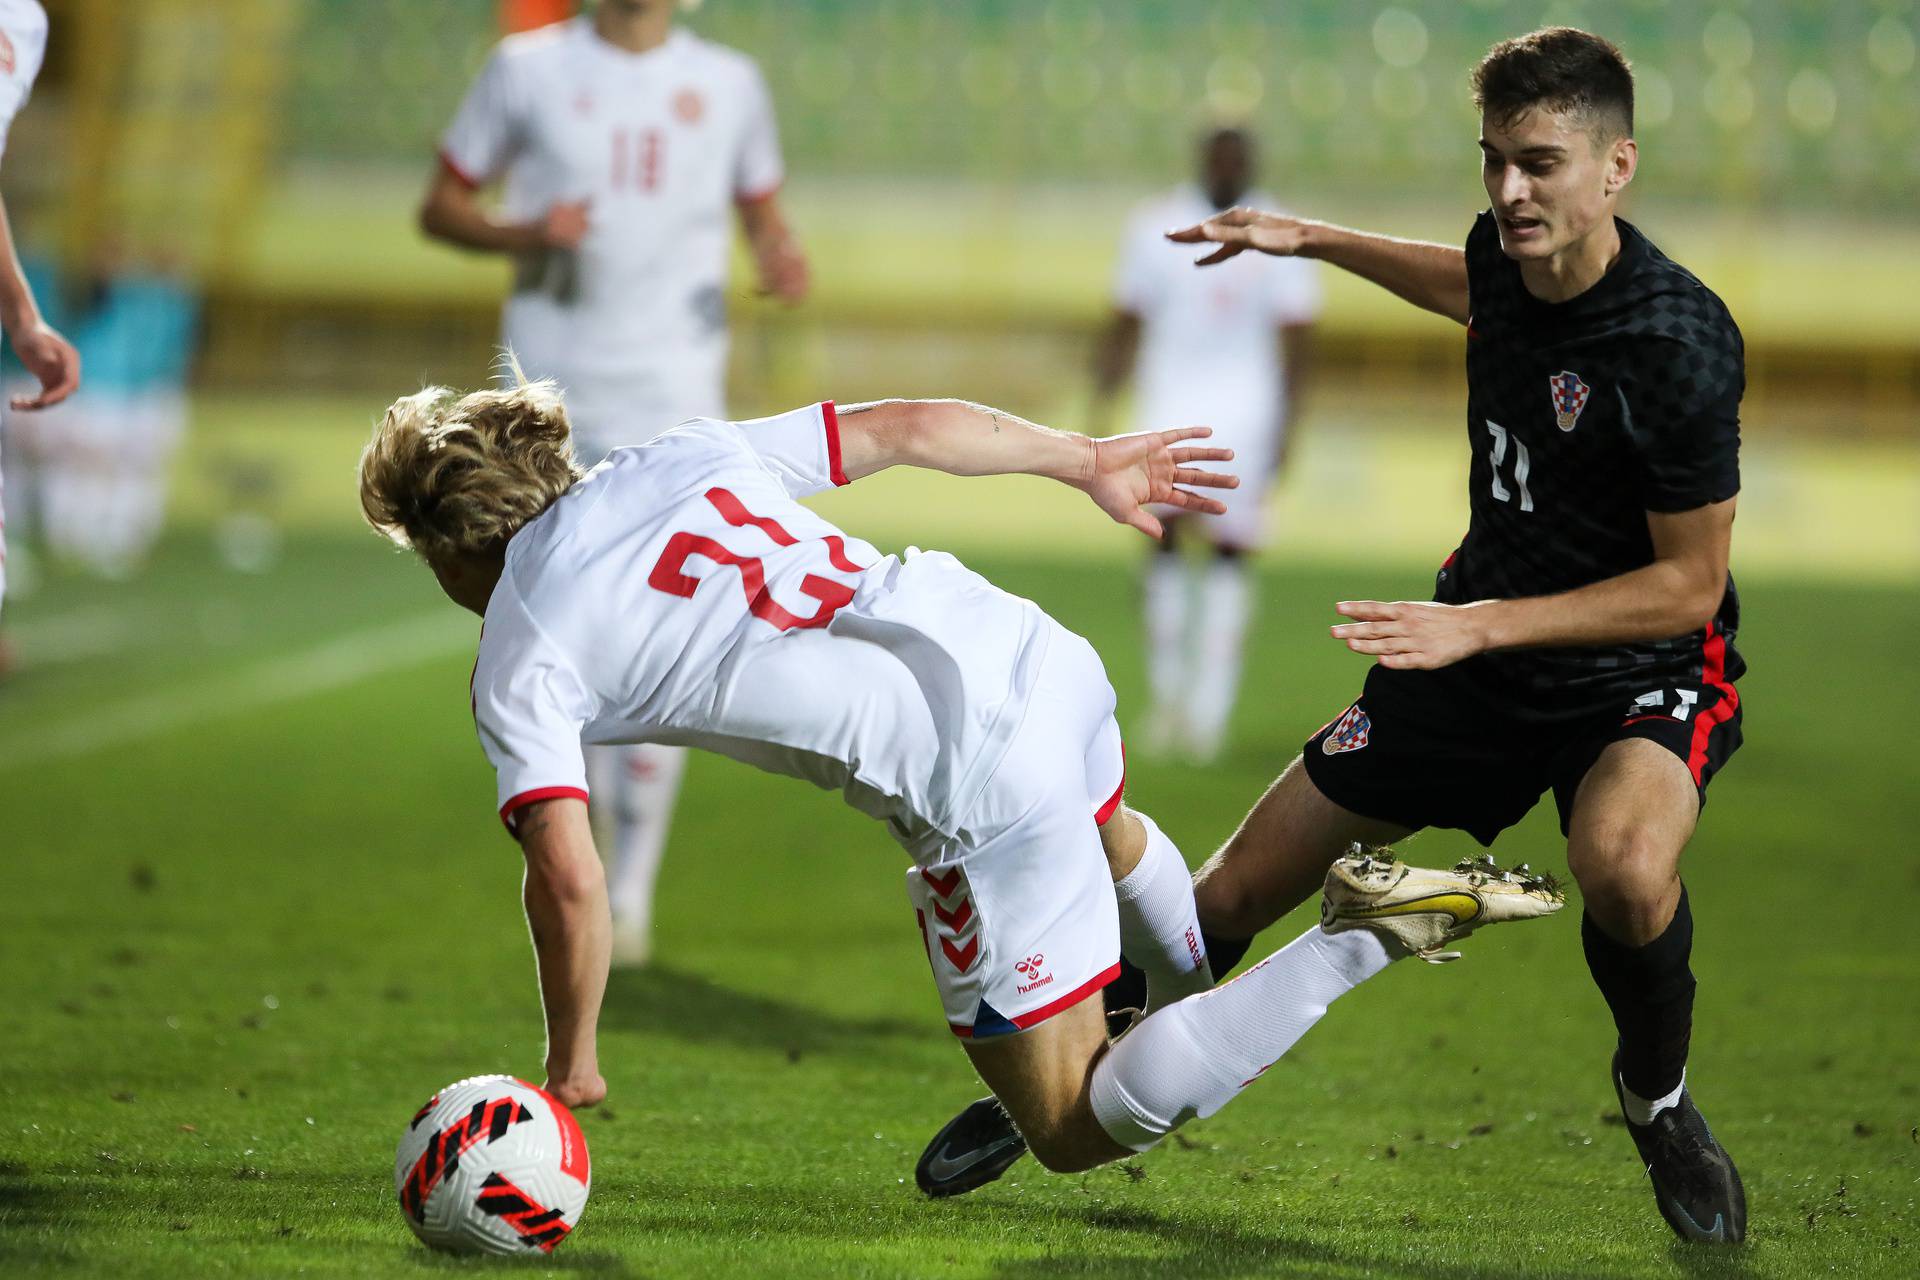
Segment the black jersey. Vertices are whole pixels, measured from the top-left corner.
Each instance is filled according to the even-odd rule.
[[[1743,338],[1721,300],[1626,221],[1617,221],[1622,250],[1598,283],[1564,303],[1544,303],[1525,290],[1517,264],[1501,250],[1495,216],[1480,214],[1465,244],[1470,300],[1467,351],[1471,521],[1467,537],[1439,575],[1436,599],[1450,603],[1544,595],[1570,590],[1646,566],[1654,559],[1646,514],[1684,511],[1731,498],[1738,490],[1739,405],[1744,388]],[[1470,660],[1474,673],[1543,715],[1576,714],[1665,685],[1730,681],[1745,668],[1731,644],[1739,619],[1732,576],[1715,618],[1705,630],[1667,640],[1608,646],[1507,651]]]

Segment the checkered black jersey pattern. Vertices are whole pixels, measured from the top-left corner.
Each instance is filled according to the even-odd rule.
[[[1448,603],[1554,594],[1632,571],[1653,560],[1647,514],[1679,512],[1728,499],[1739,491],[1739,407],[1744,388],[1744,350],[1740,332],[1720,299],[1625,221],[1618,222],[1622,251],[1607,275],[1584,293],[1564,303],[1545,303],[1526,292],[1517,264],[1501,250],[1495,216],[1482,212],[1466,241],[1471,314],[1467,346],[1471,522],[1465,541],[1440,575],[1435,598]],[[1701,680],[1707,631],[1659,642],[1504,653],[1474,660],[1477,673],[1549,714],[1580,712],[1662,683]],[[1713,628],[1730,641],[1738,627],[1738,602],[1731,576]],[[1744,668],[1730,649],[1723,674],[1730,680]]]

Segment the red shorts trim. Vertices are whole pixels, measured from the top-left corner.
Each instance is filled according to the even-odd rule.
[[[1738,692],[1724,677],[1726,641],[1724,636],[1710,621],[1703,648],[1703,682],[1719,691],[1722,696],[1715,706],[1696,717],[1687,764],[1696,786],[1703,786],[1703,771],[1707,762],[1709,738],[1716,727],[1731,717],[1739,706]]]
[[[1109,821],[1120,806],[1126,786],[1125,771],[1125,747],[1123,742],[1121,748],[1123,769],[1121,782],[1111,796],[1095,811],[1094,818],[1096,826],[1100,826]]]
[[[1108,969],[1072,991],[1037,1009],[1008,1019],[1020,1030],[1029,1029],[1081,1001],[1094,992],[1103,989],[1119,976],[1121,965],[1117,962]],[[973,1027],[969,1025],[950,1024],[950,1028],[957,1037],[968,1039],[973,1038]]]
[[[835,485],[843,487],[850,483],[843,468],[841,439],[836,407],[832,400],[821,402],[821,407],[828,452],[830,478]]]
[[[483,185],[479,179],[470,174],[450,157],[444,149],[438,152],[438,158],[444,169],[469,190],[476,190]]]
[[[500,817],[510,834],[516,830],[511,816],[520,809],[535,802],[556,798],[575,798],[585,803],[589,801],[589,793],[581,788],[569,786],[555,786],[529,790],[511,797],[500,809]]]

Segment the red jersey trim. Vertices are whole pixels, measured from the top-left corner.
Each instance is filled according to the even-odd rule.
[[[510,834],[515,831],[512,815],[521,808],[538,801],[556,798],[576,798],[584,803],[589,801],[588,791],[570,786],[553,786],[524,791],[510,798],[500,809],[500,817]]]
[[[835,486],[843,487],[851,483],[843,469],[841,439],[836,407],[832,400],[820,402],[828,453],[830,478]]]
[[[439,160],[445,171],[449,173],[464,186],[470,190],[478,190],[484,184],[454,161],[443,148],[438,153]]]
[[[1122,777],[1120,783],[1111,796],[1094,812],[1095,826],[1101,826],[1110,820],[1121,804],[1126,785],[1125,766],[1125,746],[1123,741],[1121,746],[1122,758]]]

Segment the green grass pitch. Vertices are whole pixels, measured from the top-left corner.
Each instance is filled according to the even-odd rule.
[[[690,770],[664,877],[658,967],[612,979],[603,1026],[609,1105],[581,1115],[595,1162],[594,1195],[576,1236],[552,1260],[514,1269],[640,1276],[1509,1276],[1894,1276],[1920,1273],[1920,870],[1906,845],[1920,821],[1909,740],[1919,684],[1903,658],[1920,626],[1920,592],[1764,574],[1746,582],[1748,745],[1718,782],[1686,867],[1698,919],[1699,1012],[1692,1083],[1751,1191],[1751,1246],[1734,1255],[1680,1249],[1656,1217],[1605,1080],[1611,1027],[1581,963],[1576,913],[1470,941],[1460,965],[1402,965],[1338,1005],[1298,1050],[1224,1112],[1139,1159],[1084,1176],[1048,1177],[1031,1164],[966,1200],[931,1205],[913,1191],[910,1167],[925,1137],[979,1090],[942,1020],[900,883],[905,862],[880,829],[805,785],[703,758]],[[215,568],[203,531],[178,533],[148,578],[106,596],[60,575],[7,616],[36,665],[0,691],[0,1274],[411,1276],[492,1268],[428,1256],[404,1229],[391,1190],[392,1149],[412,1109],[439,1085],[477,1071],[539,1076],[542,1026],[518,899],[518,853],[491,813],[492,784],[465,706],[473,621],[438,601],[424,572],[341,526],[297,531],[273,573],[249,578]],[[1365,669],[1321,631],[1337,597],[1424,592],[1426,571],[1389,562],[1307,565],[1269,561],[1235,752],[1210,770],[1135,761],[1130,790],[1198,860],[1223,838],[1306,733],[1344,706]],[[955,550],[1097,641],[1128,709],[1144,683],[1122,530],[1114,554],[1038,553],[978,539]],[[1564,861],[1550,813],[1535,813],[1497,852],[1551,867]],[[1446,863],[1470,845],[1447,832],[1419,838],[1410,856]],[[1309,922],[1301,913],[1268,935],[1275,945]]]

